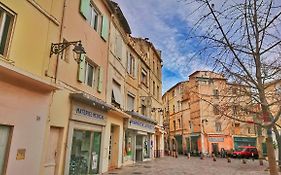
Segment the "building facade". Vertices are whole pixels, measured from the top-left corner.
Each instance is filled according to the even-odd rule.
[[[44,169],[47,171],[53,171],[48,168],[42,166],[48,158],[44,155],[45,133],[48,128],[46,124],[49,120],[49,109],[54,91],[58,88],[51,76],[46,76],[47,73],[52,75],[54,70],[55,60],[49,59],[49,50],[52,42],[59,41],[63,5],[63,1],[46,2],[48,1],[35,1],[31,0],[19,1],[1,0],[0,5],[0,70],[1,74],[0,81],[0,87],[1,91],[0,98],[1,102],[0,113],[0,174],[39,174]]]
[[[163,128],[161,91],[162,87],[161,74],[161,56],[159,51],[155,49],[152,43],[144,39],[131,37],[130,27],[117,3],[106,0],[84,0],[76,1],[68,0],[52,2],[45,0],[22,0],[18,2],[5,0],[0,2],[0,87],[1,91],[0,134],[0,174],[26,174],[35,175],[42,174],[46,175],[65,174],[99,174],[138,161],[150,160],[163,155]]]
[[[238,106],[235,102],[234,97],[237,98],[235,94],[241,86],[239,85],[228,83],[224,77],[216,73],[208,71],[197,71],[189,76],[189,80],[184,82],[180,82],[165,93],[163,97],[165,113],[166,128],[168,128],[166,139],[167,150],[173,150],[172,145],[176,143],[177,151],[184,154],[189,153],[196,155],[200,153],[207,154],[213,153],[218,154],[223,150],[230,151],[244,145],[251,145],[256,146],[257,140],[257,134],[255,126],[247,124],[234,119],[252,119],[254,117],[245,113],[239,112]],[[247,99],[244,100],[246,103]]]

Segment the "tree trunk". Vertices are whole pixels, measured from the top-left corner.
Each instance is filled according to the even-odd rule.
[[[280,163],[281,159],[281,138],[276,126],[273,127],[274,130],[272,131],[274,131],[277,142],[278,150],[278,158],[279,172],[281,169],[281,161]]]
[[[262,145],[264,137],[262,135],[262,128],[259,126],[257,126],[257,135],[258,133],[257,142],[257,148],[259,156],[259,163],[262,167],[263,164],[263,160],[264,158],[263,154]]]
[[[278,172],[276,164],[276,160],[274,150],[272,137],[272,133],[271,129],[268,129],[267,134],[266,142],[267,148],[267,152],[269,165],[270,175],[278,175]]]

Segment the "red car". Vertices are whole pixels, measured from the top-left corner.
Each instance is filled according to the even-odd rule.
[[[257,158],[259,157],[258,154],[257,148],[253,146],[241,146],[236,150],[234,151],[232,155],[233,157],[244,158]]]

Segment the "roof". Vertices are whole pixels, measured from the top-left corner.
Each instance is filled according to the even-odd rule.
[[[117,16],[118,20],[119,20],[122,27],[126,33],[131,34],[131,29],[128,23],[128,22],[125,17],[121,9],[118,4],[119,3],[113,2],[115,1],[110,1],[112,11],[114,11],[114,12]]]
[[[187,82],[189,81],[187,80],[183,81],[181,81],[176,84],[166,91],[163,95],[164,97],[166,93],[169,92],[180,84]]]

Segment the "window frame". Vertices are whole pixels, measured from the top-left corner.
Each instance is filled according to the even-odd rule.
[[[101,13],[95,4],[91,1],[89,5],[90,7],[90,14],[89,14],[90,16],[88,20],[88,23],[89,21],[91,27],[97,32],[99,33],[101,30],[101,25],[102,27],[101,23],[102,15]],[[94,11],[96,15],[95,18],[93,18],[94,16],[93,17],[93,13]]]
[[[8,8],[0,2],[0,10],[2,10],[7,14],[11,16],[11,18],[8,29],[6,39],[4,46],[3,52],[2,54],[0,50],[0,57],[4,57],[4,58],[8,57],[8,55],[12,41],[13,33],[14,33],[14,29],[16,18],[17,17],[15,12],[14,12]],[[3,30],[1,33],[1,29],[4,22],[2,21],[1,20],[0,27],[0,47],[1,49],[2,40]],[[2,19],[1,15],[0,14],[0,19]],[[6,25],[5,23],[4,25]],[[4,28],[3,29],[4,31]]]
[[[96,81],[97,83],[98,76],[97,78],[98,74],[98,66],[94,63],[91,61],[88,60],[90,59],[86,59],[85,62],[85,75],[84,84],[90,87],[95,88],[97,84]],[[92,75],[92,82],[90,86],[88,83],[88,75],[89,77],[88,70],[88,66],[90,66],[94,69],[91,70],[93,70]]]

